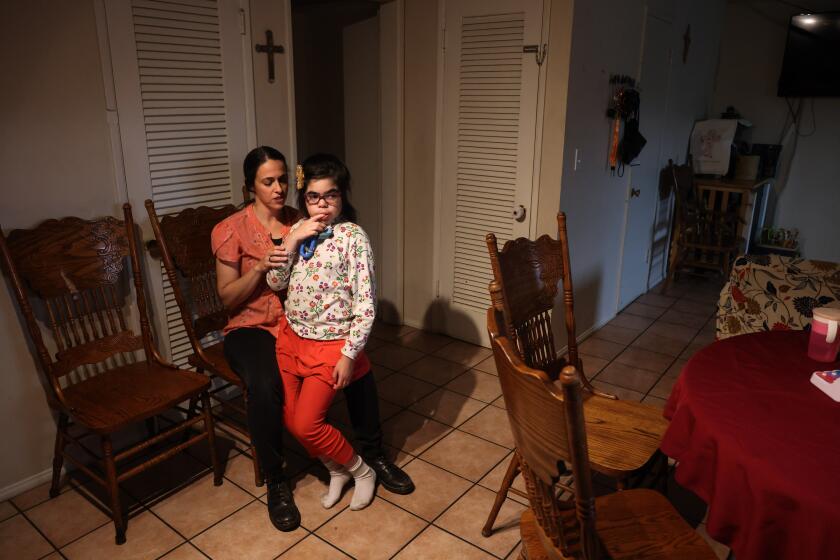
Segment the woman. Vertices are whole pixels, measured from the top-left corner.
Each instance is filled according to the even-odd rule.
[[[295,209],[285,206],[288,189],[288,168],[284,156],[277,150],[264,146],[252,150],[245,158],[243,168],[247,188],[253,194],[253,201],[240,211],[219,223],[213,231],[211,242],[216,261],[218,294],[230,313],[230,320],[225,329],[225,355],[232,369],[242,378],[248,393],[248,426],[268,487],[268,508],[270,520],[279,530],[292,531],[300,524],[300,516],[283,471],[282,425],[283,411],[283,390],[275,352],[276,339],[283,311],[279,298],[269,289],[264,280],[265,272],[287,262],[289,256],[272,242],[283,238],[300,216]],[[345,390],[352,423],[366,461],[375,469],[383,486],[394,492],[408,493],[413,490],[412,480],[382,455],[378,411],[375,418],[363,402],[378,402],[372,375],[368,381],[351,384]]]

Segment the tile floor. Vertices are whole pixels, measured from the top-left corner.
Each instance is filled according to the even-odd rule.
[[[126,545],[115,547],[113,527],[106,514],[84,497],[89,488],[71,480],[58,498],[49,501],[45,484],[0,504],[0,558],[29,559],[163,558],[171,560],[211,558],[215,559],[464,558],[516,558],[519,552],[518,518],[525,505],[517,496],[506,501],[490,539],[479,533],[511,455],[513,445],[491,351],[410,327],[378,326],[369,345],[380,393],[383,427],[389,451],[414,479],[418,490],[410,496],[397,496],[380,488],[374,504],[359,513],[348,510],[349,494],[334,509],[324,510],[319,503],[325,472],[303,456],[299,447],[289,441],[289,473],[295,476],[295,496],[302,513],[302,527],[288,534],[275,531],[265,516],[264,489],[254,486],[250,459],[228,440],[225,484],[215,488],[206,470],[207,452],[184,453],[123,486],[126,503],[133,504]],[[622,397],[662,407],[688,356],[714,339],[714,312],[720,283],[696,281],[677,285],[665,296],[652,292],[641,297],[580,345],[586,370],[596,386]],[[347,432],[347,411],[340,397],[329,412],[336,426]],[[719,556],[725,559],[728,549],[710,540],[701,521],[696,529],[715,546]],[[160,486],[181,489],[160,496]]]

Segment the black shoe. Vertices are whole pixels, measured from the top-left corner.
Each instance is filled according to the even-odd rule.
[[[400,468],[383,456],[380,455],[374,459],[367,461],[368,465],[376,471],[377,480],[385,488],[391,492],[398,494],[409,494],[413,492],[415,488],[414,484],[409,476]]]
[[[272,523],[278,530],[286,532],[292,531],[300,526],[301,518],[299,510],[295,504],[291,489],[287,480],[282,479],[267,482],[268,492],[268,507],[269,517]]]

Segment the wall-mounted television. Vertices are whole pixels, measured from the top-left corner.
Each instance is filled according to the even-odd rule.
[[[791,17],[783,63],[778,85],[778,97],[797,97],[840,96],[840,12],[828,12],[826,13],[802,14]]]

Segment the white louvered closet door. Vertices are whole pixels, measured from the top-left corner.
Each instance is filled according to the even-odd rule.
[[[492,275],[485,239],[487,233],[495,233],[500,242],[531,234],[532,217],[537,213],[532,208],[539,69],[535,54],[522,52],[525,45],[540,45],[543,0],[455,0],[446,2],[443,150],[443,190],[441,214],[440,295],[448,304],[446,328],[449,335],[487,345],[486,310],[490,302],[488,288]],[[513,212],[521,206],[525,209],[524,219],[516,220]]]
[[[247,121],[248,107],[244,68],[245,54],[250,42],[245,33],[246,12],[240,12],[240,0],[107,0],[106,5],[118,115],[128,194],[136,222],[142,225],[145,240],[153,237],[144,205],[144,199],[152,198],[158,215],[172,214],[188,207],[215,206],[241,202],[241,164],[248,147]],[[153,296],[154,323],[173,362],[183,366],[191,350],[171,288],[163,273],[162,263],[146,257],[147,283]]]

